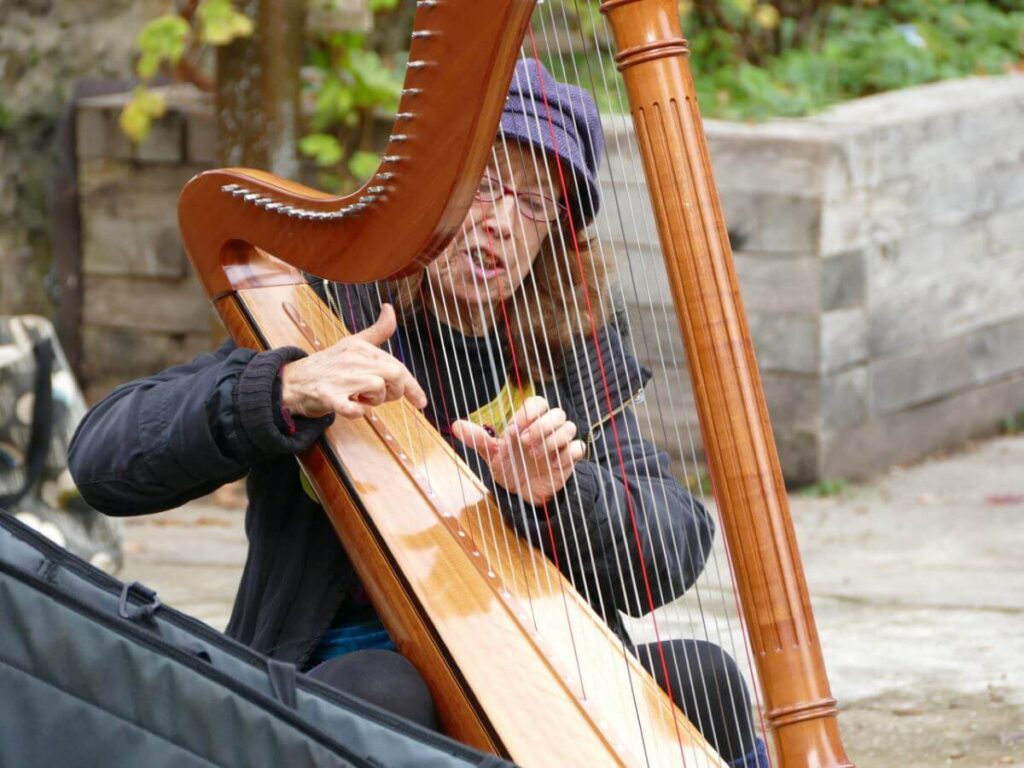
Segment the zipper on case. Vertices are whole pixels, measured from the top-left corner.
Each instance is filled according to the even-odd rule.
[[[453,757],[477,764],[481,753],[441,735],[412,726],[406,721],[310,678],[300,673],[295,683],[306,692],[398,732],[430,747],[438,749]],[[124,584],[119,580],[87,564],[37,531],[21,524],[0,512],[0,527],[17,539],[23,540],[40,551],[44,556],[111,595],[120,598]],[[166,605],[162,605],[157,618],[193,635],[241,661],[265,672],[264,657],[249,648],[198,620]],[[173,650],[186,656],[189,668],[212,670],[216,669],[166,641],[162,641]],[[126,626],[148,638],[154,636],[129,623],[111,622],[93,609],[87,609],[115,629]],[[54,595],[60,603],[74,610],[75,606],[62,599],[63,595],[48,584],[33,580],[35,585]],[[1,569],[17,577],[22,573],[17,569],[0,562]],[[130,604],[141,605],[146,602],[133,593],[127,597]],[[216,670],[218,674],[232,680],[229,676]],[[366,763],[371,768],[377,768],[371,763]],[[195,662],[205,665],[195,667]]]

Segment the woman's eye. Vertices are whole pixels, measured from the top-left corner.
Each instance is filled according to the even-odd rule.
[[[530,194],[524,194],[520,196],[520,204],[525,212],[530,215],[536,217],[545,217],[549,214],[547,202],[544,198],[538,195]]]
[[[487,177],[483,177],[478,188],[478,194],[491,198],[501,193],[501,185],[494,180]]]

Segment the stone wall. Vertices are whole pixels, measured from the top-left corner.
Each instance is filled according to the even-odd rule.
[[[951,81],[855,101],[816,117],[751,126],[708,121],[707,128],[712,158],[736,252],[736,262],[785,473],[790,482],[864,475],[995,430],[1000,421],[1024,407],[1024,116],[1024,76]],[[608,173],[624,197],[631,195],[642,233],[633,258],[643,265],[659,257],[646,200],[626,182],[636,158],[624,138],[611,131]],[[681,425],[693,425],[694,413],[669,400],[662,370],[650,406]],[[642,317],[638,338],[662,315],[668,288],[650,297],[626,295]]]
[[[0,276],[0,314],[26,312],[51,315],[51,299],[46,279],[51,264],[47,228],[47,190],[56,162],[53,143],[55,127],[76,80],[83,77],[117,79],[131,77],[134,40],[145,19],[154,14],[161,3],[156,0],[6,0],[0,3]]]
[[[856,101],[814,118],[749,125],[707,122],[712,157],[736,251],[736,262],[785,473],[791,482],[862,475],[996,429],[999,421],[1024,407],[1024,126],[1024,76],[948,82]],[[180,247],[174,210],[178,192],[190,175],[212,163],[214,140],[208,105],[180,89],[147,143],[134,151],[116,130],[117,98],[107,97],[84,101],[79,112],[79,164],[82,192],[84,299],[84,369],[89,394],[95,396],[117,382],[188,358],[221,334]],[[659,368],[645,407],[653,418],[667,413],[669,443],[699,441],[690,391],[673,383],[686,367],[665,283],[658,277],[660,256],[643,186],[637,184],[630,141],[610,124],[605,174],[630,223],[635,217],[640,232],[625,247],[619,225],[599,219],[595,233],[638,267],[635,280],[622,280],[626,303],[632,307],[636,353]]]
[[[177,198],[183,186],[193,175],[213,165],[216,147],[211,99],[186,86],[166,88],[168,111],[141,145],[135,147],[121,132],[116,122],[126,97],[122,94],[84,99],[78,105],[76,138],[79,178],[79,206],[82,225],[82,377],[88,400],[92,400],[123,381],[151,373],[210,349],[224,334],[182,248],[177,220]]]

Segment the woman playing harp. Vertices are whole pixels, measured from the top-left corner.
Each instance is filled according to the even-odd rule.
[[[168,509],[248,473],[247,535],[251,546],[227,633],[257,650],[309,670],[314,676],[430,727],[436,727],[430,696],[414,668],[398,654],[363,591],[315,497],[306,492],[292,455],[307,449],[336,417],[357,418],[377,404],[404,397],[426,413],[491,487],[509,524],[554,559],[601,616],[629,643],[618,621],[619,611],[635,616],[675,598],[690,586],[702,570],[715,530],[710,516],[668,472],[668,459],[642,437],[630,404],[650,376],[625,349],[612,312],[605,312],[607,273],[597,250],[577,241],[577,233],[595,217],[600,203],[597,176],[603,141],[594,103],[584,90],[556,82],[538,61],[519,61],[491,160],[459,236],[429,268],[399,281],[369,286],[334,286],[310,280],[355,334],[309,356],[294,347],[255,352],[227,343],[213,354],[120,387],[87,414],[71,447],[70,466],[86,500],[111,515],[136,515]],[[715,748],[733,766],[767,766],[763,743],[754,735],[745,683],[731,658],[710,642],[674,640],[631,648]],[[635,508],[644,557],[640,558],[625,510]],[[644,595],[643,579],[650,579],[653,602]]]

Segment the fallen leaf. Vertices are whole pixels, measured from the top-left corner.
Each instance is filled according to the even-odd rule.
[[[1024,494],[995,494],[986,496],[985,503],[989,505],[1007,505],[1024,504]]]

